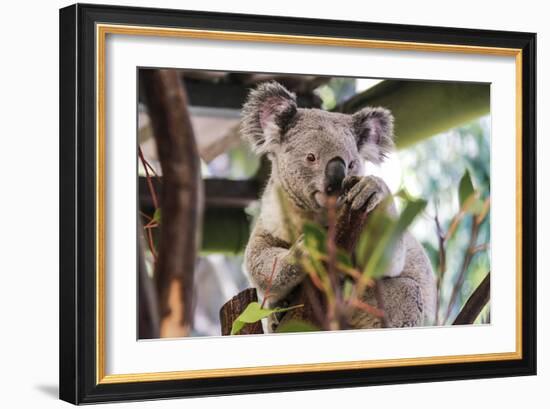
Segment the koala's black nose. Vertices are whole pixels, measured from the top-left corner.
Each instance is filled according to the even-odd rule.
[[[335,195],[339,194],[342,188],[342,183],[346,175],[346,167],[345,163],[343,159],[339,157],[335,157],[328,162],[326,166],[325,173],[325,193],[331,195]]]

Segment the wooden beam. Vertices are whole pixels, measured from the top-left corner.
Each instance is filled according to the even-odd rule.
[[[259,181],[253,179],[249,180],[231,180],[218,178],[203,179],[204,191],[204,201],[206,208],[218,208],[223,207],[244,209],[253,201],[259,199],[260,185]],[[147,211],[153,209],[153,202],[147,184],[146,177],[139,177],[138,183],[140,208]],[[152,181],[158,196],[162,199],[162,178],[153,178]]]
[[[244,251],[250,232],[251,217],[245,211],[246,207],[253,201],[259,199],[260,183],[256,180],[247,180],[237,181],[222,179],[205,179],[203,183],[205,188],[205,206],[202,224],[198,227],[201,231],[201,242],[200,251],[206,253],[215,252],[235,254]],[[154,212],[153,201],[150,194],[145,177],[140,177],[138,182],[139,194],[139,206],[141,211],[152,217]],[[152,178],[153,185],[160,199],[162,208],[162,183],[160,178]],[[155,240],[158,235],[155,228],[154,232]]]

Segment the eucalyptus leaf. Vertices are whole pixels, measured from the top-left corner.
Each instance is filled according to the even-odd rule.
[[[368,278],[378,278],[383,275],[389,262],[398,241],[402,235],[418,215],[423,211],[426,206],[427,202],[419,199],[407,201],[406,205],[397,220],[389,217],[383,210],[376,210],[369,219],[371,222],[367,224],[367,228],[363,232],[360,238],[357,249],[356,257],[363,269],[363,275]]]
[[[368,230],[364,230],[359,239],[356,246],[355,252],[356,256],[356,260],[359,266],[364,266],[366,262],[367,256],[369,252],[369,246],[371,245],[370,240],[369,234],[364,233]]]
[[[464,209],[464,211],[474,214],[479,214],[483,209],[483,200],[481,200],[479,196],[479,192],[475,190],[472,182],[470,174],[467,169],[461,179],[459,186],[459,197],[460,207]]]
[[[398,235],[402,233],[411,225],[414,220],[425,208],[427,204],[427,201],[420,199],[416,200],[412,200],[408,201],[404,209],[401,213],[397,223],[397,229]]]
[[[326,251],[326,232],[322,227],[317,224],[310,222],[306,222],[303,227],[304,241],[306,248],[315,250],[325,254]]]
[[[337,249],[337,255],[336,257],[338,262],[346,266],[347,267],[353,267],[353,263],[349,253],[341,249]]]
[[[231,335],[237,334],[246,324],[258,322],[262,319],[267,317],[272,314],[275,313],[283,312],[298,308],[303,307],[303,304],[289,307],[285,308],[275,308],[271,309],[267,308],[263,308],[258,302],[251,302],[239,316],[235,320],[232,325]]]
[[[401,188],[394,196],[399,198],[405,201],[409,201],[414,199],[412,197],[409,193],[405,188]]]
[[[353,280],[346,279],[344,282],[342,290],[342,295],[344,300],[347,301],[351,297],[353,289],[354,283],[351,281]]]
[[[153,221],[157,222],[159,225],[161,222],[162,216],[161,212],[161,208],[157,208],[154,213],[153,216]]]
[[[469,171],[466,170],[461,179],[459,185],[459,199],[460,207],[462,208],[464,204],[469,197],[475,192]]]

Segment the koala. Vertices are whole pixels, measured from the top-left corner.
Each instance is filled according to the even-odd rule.
[[[242,111],[241,134],[257,154],[267,156],[272,164],[271,174],[261,198],[260,211],[246,247],[244,264],[254,286],[263,294],[269,288],[269,301],[272,306],[289,304],[292,291],[302,282],[306,274],[295,261],[303,248],[303,237],[293,234],[288,227],[290,222],[294,231],[301,232],[304,221],[313,221],[327,226],[327,200],[330,194],[337,196],[337,206],[347,202],[353,210],[363,209],[371,213],[381,202],[388,203],[385,210],[392,216],[398,215],[388,186],[380,177],[364,176],[364,160],[379,165],[393,148],[393,116],[386,108],[366,107],[351,115],[297,107],[296,96],[277,82],[262,83],[250,93]],[[430,325],[434,322],[436,286],[431,264],[422,246],[410,233],[406,232],[399,240],[387,269],[379,285],[387,323],[392,327]],[[352,328],[372,328],[381,326],[380,320],[364,311],[357,311],[351,318]],[[377,305],[373,289],[368,288],[362,299],[372,305]],[[272,276],[272,267],[277,258],[276,268]],[[284,195],[285,210],[279,196]],[[343,187],[352,184],[350,190]]]

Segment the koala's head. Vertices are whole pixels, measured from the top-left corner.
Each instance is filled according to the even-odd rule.
[[[303,209],[314,210],[325,207],[327,196],[340,194],[344,177],[363,175],[364,160],[379,164],[393,147],[393,117],[389,111],[383,108],[366,107],[351,115],[297,107],[295,95],[276,82],[269,82],[261,85],[251,92],[243,109],[242,133],[257,154],[268,154],[272,162],[273,176],[295,205]]]

